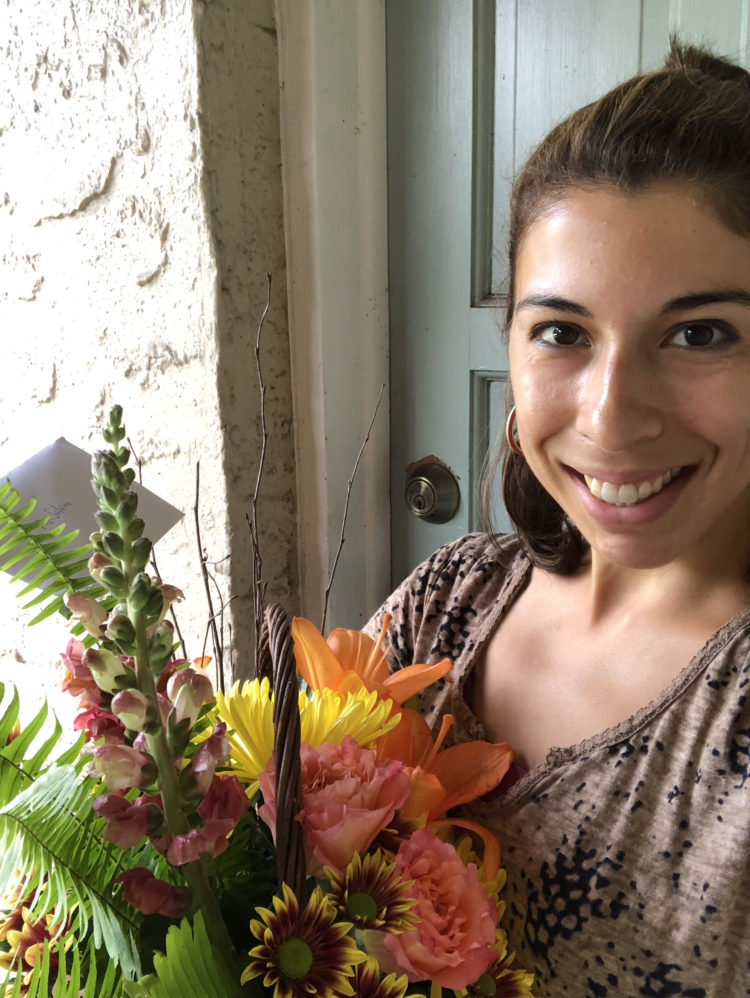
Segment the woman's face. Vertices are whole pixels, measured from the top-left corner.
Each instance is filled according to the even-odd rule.
[[[526,230],[517,259],[515,306],[510,335],[510,364],[520,442],[531,469],[580,529],[595,553],[621,566],[652,567],[686,559],[704,571],[711,563],[745,570],[750,556],[750,240],[729,231],[699,197],[684,187],[663,185],[628,197],[611,188],[573,191]]]

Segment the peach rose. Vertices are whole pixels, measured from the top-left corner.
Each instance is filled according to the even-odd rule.
[[[410,781],[401,762],[391,760],[383,762],[377,760],[376,751],[362,749],[351,736],[345,736],[341,744],[325,744],[315,747],[302,742],[301,750],[303,801],[297,819],[303,827],[308,845],[320,866],[330,866],[340,874],[356,852],[363,853],[382,829],[386,827],[410,793]],[[258,812],[271,829],[275,829],[276,810],[275,806],[273,764],[272,760],[258,778],[265,802]]]
[[[396,935],[387,933],[383,944],[396,963],[393,968],[381,965],[385,972],[394,969],[407,974],[411,981],[433,980],[445,988],[464,989],[477,980],[487,969],[496,955],[494,947],[497,914],[495,904],[482,890],[475,865],[463,863],[454,847],[444,842],[426,828],[413,833],[401,846],[396,856],[396,870],[405,879],[414,881],[410,894],[418,899],[414,911],[420,921],[415,929]]]

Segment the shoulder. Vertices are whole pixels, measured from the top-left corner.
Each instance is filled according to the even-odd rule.
[[[391,655],[391,667],[400,667],[415,661],[430,662],[447,654],[446,643],[451,644],[452,659],[458,654],[476,621],[496,602],[507,578],[519,572],[519,562],[525,561],[515,534],[492,538],[485,534],[470,534],[443,546],[413,570],[371,619],[364,630],[374,638],[380,630],[384,613],[388,613],[392,619],[388,632]]]

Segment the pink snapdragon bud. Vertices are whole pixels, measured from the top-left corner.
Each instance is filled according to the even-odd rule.
[[[100,650],[90,647],[83,655],[82,662],[90,671],[99,688],[110,694],[116,693],[122,689],[122,684],[117,681],[121,677],[128,677],[128,670],[119,657],[107,650]]]
[[[93,803],[93,808],[98,815],[107,819],[102,834],[105,839],[124,849],[132,848],[145,836],[155,831],[162,825],[163,819],[162,811],[153,803],[160,798],[147,795],[142,795],[132,802],[115,793],[107,793],[97,798]]]
[[[101,577],[101,569],[113,565],[112,561],[103,554],[99,552],[95,552],[89,559],[87,567],[90,576],[101,585],[105,585]]]
[[[204,820],[225,819],[231,820],[234,826],[250,806],[250,802],[235,774],[216,774],[207,792],[197,808],[197,812]]]
[[[157,878],[146,867],[137,867],[119,875],[113,882],[122,883],[123,893],[126,901],[146,915],[161,914],[171,918],[178,918],[190,907],[191,901],[190,891],[185,887],[177,887]]]
[[[74,730],[84,730],[86,737],[86,741],[96,741],[103,737],[106,744],[125,744],[125,728],[121,721],[111,712],[97,706],[92,706],[78,713],[74,720]]]
[[[98,706],[101,701],[101,692],[95,681],[90,669],[84,665],[82,659],[86,649],[84,643],[72,637],[68,643],[65,651],[61,654],[65,667],[65,672],[61,686],[63,692],[67,692],[74,696],[80,696],[79,706],[84,707]]]
[[[147,755],[130,746],[105,743],[93,749],[94,769],[104,777],[110,791],[125,790],[147,784],[155,777],[156,769],[152,759]]]
[[[147,696],[137,689],[120,690],[113,698],[111,704],[112,712],[118,716],[126,728],[136,731],[143,731],[148,729],[156,719],[157,714],[156,709],[152,702]]]
[[[211,681],[203,672],[188,667],[175,672],[170,678],[167,685],[167,694],[174,706],[174,720],[178,723],[187,717],[190,727],[195,723],[203,703],[214,697]]]
[[[209,738],[203,741],[193,756],[188,766],[181,774],[181,786],[194,797],[202,797],[209,789],[217,766],[223,765],[228,760],[230,749],[230,744],[226,736],[226,723],[218,722]]]
[[[107,618],[107,612],[96,599],[83,593],[75,593],[71,591],[64,596],[64,601],[74,618],[82,623],[87,632],[91,635],[98,638],[102,636],[102,626]]]
[[[198,807],[197,812],[205,821],[202,827],[193,829],[184,834],[174,836],[167,844],[166,857],[171,864],[177,866],[194,861],[205,854],[215,857],[224,852],[228,846],[228,837],[239,820],[249,807],[250,803],[236,776],[225,774],[214,776],[208,791]]]

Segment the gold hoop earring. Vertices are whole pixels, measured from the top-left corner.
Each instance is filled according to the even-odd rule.
[[[510,411],[506,420],[505,431],[506,440],[511,451],[519,456],[523,456],[523,452],[517,437],[516,429],[515,425],[516,421],[516,408],[514,405]]]

